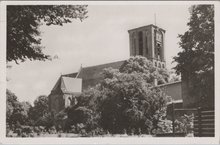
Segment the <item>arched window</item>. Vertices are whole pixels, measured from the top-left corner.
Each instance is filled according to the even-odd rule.
[[[160,59],[161,44],[159,43],[157,43],[157,58]]]

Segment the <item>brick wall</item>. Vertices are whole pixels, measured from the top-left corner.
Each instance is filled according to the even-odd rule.
[[[165,95],[171,96],[173,100],[182,100],[182,86],[181,88],[182,83],[181,81],[177,81],[179,82],[169,83],[156,86],[159,87],[167,94]]]

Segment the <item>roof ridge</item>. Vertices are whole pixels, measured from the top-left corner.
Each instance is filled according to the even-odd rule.
[[[88,68],[95,67],[102,66],[115,63],[126,61],[127,60],[120,60],[122,61],[117,61],[113,62],[100,64],[91,66],[83,67],[82,66],[83,69]]]
[[[74,73],[70,73],[61,75],[63,77],[69,77],[71,76],[69,75],[77,74],[77,72],[72,72]],[[75,77],[70,77],[72,78],[73,78]]]

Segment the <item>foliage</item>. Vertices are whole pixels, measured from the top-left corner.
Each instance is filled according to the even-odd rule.
[[[176,118],[174,123],[175,127],[175,133],[185,133],[187,136],[187,134],[191,134],[193,131],[193,122],[194,116],[193,114],[189,115],[184,114],[183,116],[179,116],[177,119]],[[165,120],[160,120],[158,124],[158,128],[156,128],[155,132],[152,134],[168,133],[172,133],[173,127],[172,122],[171,120],[163,119]]]
[[[189,26],[189,30],[184,33],[183,35],[179,35],[180,41],[179,45],[183,50],[177,54],[179,55],[173,59],[178,63],[175,68],[177,73],[182,73],[182,80],[187,80],[192,82],[192,88],[190,91],[191,95],[199,96],[200,105],[203,104],[209,105],[207,103],[211,102],[213,105],[214,97],[214,5],[195,5],[190,8],[190,13],[191,15],[190,20],[187,25]]]
[[[9,90],[7,88],[6,93],[6,99],[7,97],[6,104],[6,119],[9,124],[11,116],[13,113],[14,107],[17,106],[18,100],[17,101],[17,96],[14,95],[16,94],[14,94]]]
[[[189,115],[184,114],[186,115],[181,116],[176,120],[175,121],[175,126],[176,126],[175,128],[176,132],[183,132],[187,134],[192,133],[193,131],[193,122],[194,116],[193,114]]]
[[[87,107],[81,106],[77,107],[73,107],[69,109],[67,115],[68,113],[68,118],[73,121],[73,124],[82,123],[86,123],[88,120],[91,114],[91,110],[86,108]]]
[[[164,119],[165,110],[167,98],[165,94],[158,88],[154,86],[153,79],[157,79],[162,82],[166,81],[168,76],[166,70],[160,70],[154,67],[150,61],[143,57],[137,56],[126,61],[119,70],[108,68],[102,71],[104,79],[94,87],[90,88],[82,93],[77,99],[77,103],[56,114],[56,115],[49,111],[48,104],[48,97],[43,95],[38,97],[34,102],[34,106],[32,107],[25,103],[24,108],[29,108],[28,114],[29,119],[33,121],[32,126],[37,126],[33,129],[35,133],[39,134],[46,131],[50,132],[51,128],[56,127],[56,132],[70,132],[80,134],[83,136],[94,136],[112,133],[113,134],[121,133],[135,134],[139,135],[144,133],[148,134],[151,128],[158,125],[159,120]],[[18,122],[15,127],[19,136],[28,136],[31,134],[21,130],[23,125]],[[12,100],[16,100],[16,97],[12,96]],[[8,109],[8,114],[10,114],[10,109]],[[39,128],[40,125],[43,129]]]
[[[84,136],[85,134],[85,132],[91,135],[93,131],[93,134],[95,129],[96,131],[99,127],[98,126],[98,121],[99,115],[96,111],[91,109],[87,103],[90,103],[91,105],[91,102],[87,102],[88,100],[89,99],[85,99],[85,93],[79,97],[79,103],[75,106],[73,106],[69,108],[67,108],[67,115],[68,117],[66,126],[67,132],[72,125],[72,132],[74,129],[74,133],[82,133]],[[85,130],[84,134],[83,132],[79,132],[79,126],[76,125],[83,124],[83,130]],[[91,97],[90,99],[92,100]],[[88,97],[88,94],[87,95]]]
[[[170,71],[169,74],[169,83],[176,82],[182,81],[181,80],[181,76],[176,74],[175,71]]]
[[[55,125],[57,120],[56,121],[54,112],[50,112],[49,109],[49,101],[47,96],[45,95],[40,95],[42,96],[38,96],[34,102],[34,106],[30,108],[29,115],[30,121],[31,121],[30,125],[35,126],[41,126],[45,127],[45,130],[49,131],[51,127],[52,128]]]
[[[19,102],[16,95],[9,90],[7,88],[6,95],[7,99],[6,108],[6,135],[9,137],[17,136],[21,137],[25,137],[34,136],[33,132],[34,133],[40,134],[45,131],[51,132],[55,132],[53,128],[56,120],[53,112],[49,112],[48,107],[48,100],[47,96],[43,95],[38,97],[34,102],[34,106],[33,106],[28,102]]]
[[[74,125],[73,129],[75,132],[78,124],[82,124],[84,125],[83,129],[85,129],[86,133],[92,135],[100,135],[108,133],[106,132],[115,133],[124,133],[135,134],[148,133],[153,123],[153,116],[156,114],[161,118],[164,114],[166,99],[165,94],[158,88],[154,88],[154,79],[158,80],[162,83],[166,82],[169,75],[168,76],[167,70],[154,68],[153,64],[144,57],[138,56],[136,57],[132,57],[124,63],[120,69],[116,69],[108,68],[103,70],[103,75],[104,79],[98,84],[94,87],[90,88],[82,93],[77,99],[77,104],[67,109],[68,118],[70,123],[69,122],[69,126]]]
[[[28,113],[31,106],[30,103],[26,102],[22,102],[22,103],[17,100],[17,96],[11,92],[11,91],[7,89],[6,94],[7,99],[6,104],[6,118],[7,124],[8,124],[10,129],[14,129],[14,127],[18,124],[24,125],[28,124],[29,120]]]
[[[126,60],[124,64],[120,67],[119,71],[122,73],[132,74],[133,73],[139,73],[143,76],[144,80],[148,83],[153,83],[154,79],[157,79],[159,85],[160,84],[167,83],[168,81],[169,75],[168,71],[164,68],[157,68],[153,66],[153,63],[144,57],[140,56],[135,56],[137,57],[131,57],[130,59]]]
[[[42,95],[38,97],[37,98],[34,102],[34,106],[32,108],[31,106],[30,113],[30,118],[35,121],[37,121],[42,117],[49,113],[49,108],[48,103],[49,105],[48,101],[48,97],[44,95]]]
[[[158,78],[158,81],[165,82],[168,76],[165,70],[160,70],[156,69],[150,61],[143,57],[137,56],[138,57],[133,57],[126,61],[119,70],[109,68],[104,70],[104,80],[100,83],[100,88],[102,99],[100,103],[99,111],[101,112],[101,116],[100,123],[103,128],[111,133],[123,133],[125,129],[129,133],[133,132],[137,134],[141,131],[143,133],[149,133],[149,129],[152,127],[150,122],[152,122],[153,115],[157,112],[163,111],[165,106],[166,98],[165,94],[158,88],[153,87],[153,80]]]
[[[154,133],[159,134],[168,133],[172,133],[172,121],[170,120],[165,120],[167,119],[163,120],[158,123],[158,128],[160,129],[156,130],[156,132]]]
[[[38,117],[40,118],[35,122],[35,125],[40,125],[44,126],[47,131],[49,131],[49,129],[53,127],[55,123],[55,118],[53,113],[49,112],[47,113],[45,113],[42,117]]]
[[[49,55],[45,55],[42,51],[41,40],[39,37],[40,35],[39,26],[44,23],[47,25],[58,25],[62,26],[65,23],[70,23],[72,19],[77,19],[84,20],[87,16],[86,17],[87,11],[87,6],[83,5],[32,5],[34,6],[27,5],[23,6],[15,5],[7,6],[7,61],[14,61],[18,64],[18,61],[25,61],[26,59],[35,60],[45,60],[50,58]]]

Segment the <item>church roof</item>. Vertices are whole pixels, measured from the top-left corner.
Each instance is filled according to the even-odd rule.
[[[73,73],[64,75],[61,75],[65,77],[70,77],[75,78],[77,76],[78,72]]]
[[[76,78],[90,79],[99,78],[103,69],[111,67],[111,68],[115,69],[119,69],[121,66],[125,61],[126,60],[121,60],[123,61],[120,61],[109,63],[97,65],[94,66],[82,67],[80,71],[79,70],[79,74],[78,73],[78,72],[73,73],[64,75],[62,76],[69,77],[76,77],[76,76],[78,77]],[[76,75],[78,74],[78,75],[79,76]]]
[[[76,79],[79,78],[82,80],[82,84],[81,85],[79,85],[83,87],[80,89],[85,89],[89,87],[89,86],[93,86],[97,84],[103,77],[102,73],[103,69],[111,67],[111,68],[115,69],[119,69],[121,66],[125,61],[126,60],[121,60],[123,61],[119,61],[108,63],[102,64],[93,66],[83,67],[80,68],[79,72],[69,73],[71,74],[66,74],[61,76],[67,85],[72,86],[70,85],[75,85],[73,81],[72,83],[69,82],[70,78]],[[69,87],[69,91],[72,92],[74,91]],[[65,77],[69,78],[67,81],[65,78]],[[67,87],[66,88],[67,90]]]
[[[92,66],[87,67],[83,67],[78,71],[80,72],[68,74],[62,76],[65,76],[77,78],[81,78],[83,82],[82,89],[85,89],[89,87],[89,86],[93,86],[97,84],[103,77],[102,73],[103,69],[111,67],[111,68],[115,69],[119,69],[121,66],[125,61],[126,60],[121,60],[123,61],[119,61],[110,63],[103,64]]]
[[[99,78],[101,75],[101,71],[102,73],[103,69],[111,67],[111,68],[115,69],[119,69],[124,62],[125,60],[121,61],[120,61],[109,63],[99,65],[87,67],[82,68],[82,69],[79,74],[78,77],[81,78],[86,79],[90,79]]]

